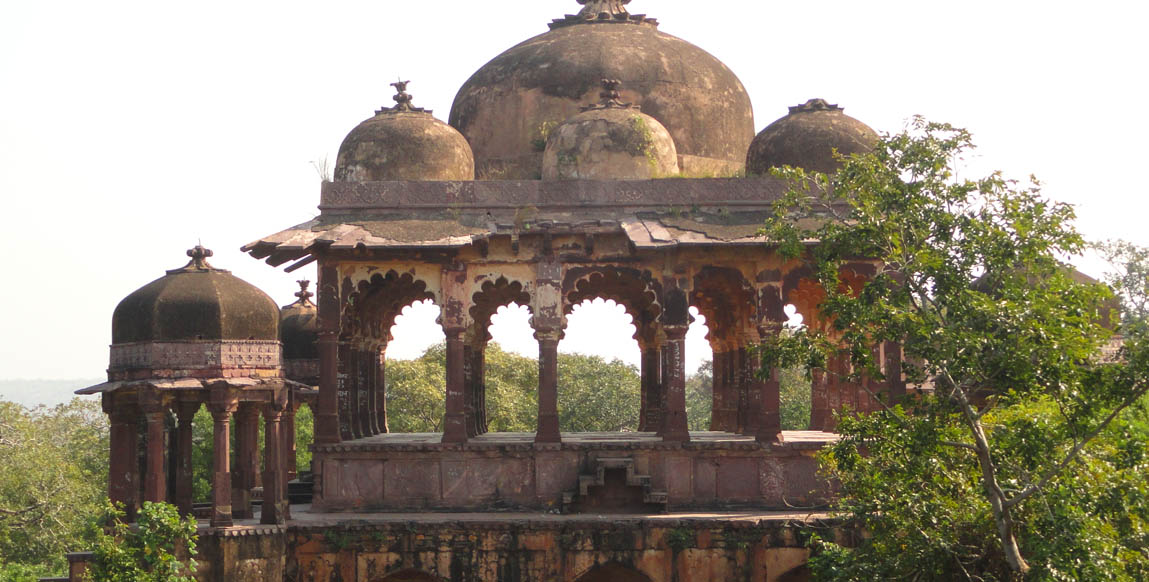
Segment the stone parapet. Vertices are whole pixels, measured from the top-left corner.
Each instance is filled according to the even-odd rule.
[[[246,376],[252,370],[278,370],[281,362],[281,345],[279,341],[257,340],[228,340],[198,341],[181,341],[138,342],[111,345],[109,370],[111,374],[129,374],[134,370],[166,371],[164,377],[201,377],[205,371],[227,377],[226,370],[242,370]]]

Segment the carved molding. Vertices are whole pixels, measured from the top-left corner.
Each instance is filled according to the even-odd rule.
[[[281,345],[278,341],[256,340],[141,342],[111,345],[109,370],[144,369],[189,370],[209,368],[236,369],[265,368],[278,368],[281,364]]]

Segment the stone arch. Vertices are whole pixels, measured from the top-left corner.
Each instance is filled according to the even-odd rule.
[[[480,285],[479,290],[473,293],[469,312],[471,323],[466,335],[464,346],[464,411],[467,433],[470,438],[488,432],[488,425],[485,378],[486,374],[485,353],[486,347],[491,338],[489,331],[492,316],[502,307],[513,303],[525,307],[533,313],[530,294],[522,282],[509,279],[503,276],[489,278]]]
[[[696,274],[689,301],[706,320],[709,332],[708,337],[713,353],[712,366],[712,397],[710,430],[746,433],[754,428],[760,395],[750,389],[752,369],[748,347],[756,338],[757,295],[753,287],[740,270],[726,267],[706,266]]]
[[[652,582],[650,577],[638,570],[616,561],[611,561],[593,566],[575,578],[573,582]]]
[[[338,358],[341,379],[339,390],[340,425],[341,437],[345,440],[367,437],[388,431],[386,404],[386,352],[395,320],[405,307],[417,302],[437,299],[426,282],[416,277],[413,272],[400,272],[393,270],[377,273],[353,286],[349,280],[344,280],[343,321],[341,328]]]
[[[627,267],[607,267],[596,267],[573,268],[568,271],[562,287],[564,298],[564,316],[570,314],[574,306],[586,300],[599,298],[612,300],[621,305],[631,317],[638,333],[635,338],[640,340],[643,328],[654,323],[662,312],[661,297],[661,286],[654,278],[650,272]]]
[[[638,431],[653,431],[661,427],[661,358],[660,349],[663,288],[651,272],[624,266],[596,266],[592,267],[577,267],[568,270],[562,286],[564,318],[571,313],[575,306],[589,300],[600,298],[613,301],[622,307],[631,318],[641,355],[640,366],[640,405]]]

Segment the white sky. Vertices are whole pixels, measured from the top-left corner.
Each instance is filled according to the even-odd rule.
[[[282,304],[292,301],[296,278],[314,278],[314,269],[285,274],[238,252],[240,245],[316,215],[319,180],[309,161],[334,157],[344,134],[380,106],[391,104],[391,82],[402,74],[419,104],[445,120],[457,88],[482,64],[521,40],[545,31],[548,20],[578,11],[574,0],[309,2],[212,0],[195,2],[41,0],[0,5],[0,191],[4,277],[0,289],[0,378],[98,378],[106,367],[112,309],[128,293],[187,261],[183,253],[200,239],[216,252],[213,262],[264,289]],[[981,147],[975,165],[1043,179],[1048,195],[1078,205],[1081,229],[1092,238],[1121,237],[1149,245],[1145,221],[1148,189],[1141,178],[1149,120],[1142,110],[1146,92],[1149,4],[1142,2],[973,1],[931,2],[633,0],[631,11],[657,17],[663,31],[685,38],[717,56],[739,75],[753,99],[758,130],[810,97],[824,97],[880,131],[898,131],[913,113],[968,127]],[[636,359],[637,352],[624,317],[573,317],[562,348]],[[495,329],[496,340],[530,354],[536,349],[524,322]],[[710,354],[696,332],[687,353],[694,362]],[[405,340],[404,356],[419,352],[427,337]]]

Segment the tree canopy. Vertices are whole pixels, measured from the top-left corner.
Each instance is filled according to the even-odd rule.
[[[859,419],[845,414],[838,425],[843,438],[822,456],[832,476],[842,483],[838,509],[855,519],[867,534],[855,550],[825,544],[813,567],[819,579],[1142,580],[1147,572],[1146,434],[1135,432],[1130,410],[1149,386],[1144,334],[1127,320],[1118,329],[1125,341],[1118,358],[1105,357],[1102,349],[1112,337],[1103,316],[1110,289],[1083,281],[1064,260],[1087,249],[1085,239],[1075,230],[1073,208],[1044,197],[1036,180],[1024,185],[995,174],[970,180],[959,175],[962,157],[973,147],[967,131],[918,119],[904,132],[881,139],[872,153],[841,158],[841,169],[829,176],[786,167],[777,173],[792,185],[764,229],[783,253],[809,264],[826,296],[818,307],[830,328],[783,335],[764,347],[764,364],[820,366],[830,353],[848,354],[856,374],[882,375],[869,347],[885,340],[902,343],[909,382],[928,388],[921,396],[893,403],[876,394],[885,410]],[[1144,276],[1122,287],[1116,278],[1117,294],[1128,299],[1145,294]],[[847,272],[866,262],[877,267],[870,273]]]

